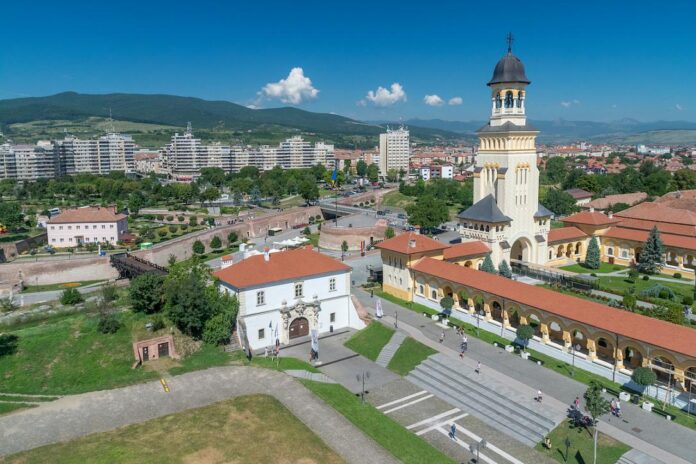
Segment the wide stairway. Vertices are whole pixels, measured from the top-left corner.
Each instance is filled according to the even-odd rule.
[[[633,448],[620,457],[616,464],[666,464],[661,461]]]
[[[415,368],[407,377],[409,381],[432,393],[436,396],[479,419],[488,425],[531,447],[540,441],[565,418],[562,411],[551,411],[542,404],[538,404],[530,397],[525,397],[521,393],[486,376],[485,371],[478,375],[469,368],[464,366],[460,360],[438,353],[428,358]]]

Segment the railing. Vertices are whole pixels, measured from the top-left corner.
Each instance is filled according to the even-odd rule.
[[[586,291],[589,291],[596,288],[597,284],[596,280],[590,277],[570,275],[563,271],[555,271],[550,269],[533,266],[526,262],[518,260],[510,259],[511,267],[514,272],[521,275],[531,277],[549,283],[557,283],[569,288],[573,288]]]

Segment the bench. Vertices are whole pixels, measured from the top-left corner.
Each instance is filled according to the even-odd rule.
[[[666,411],[660,408],[654,406],[653,405],[652,412],[661,416],[665,418],[670,421],[673,420],[673,416]]]

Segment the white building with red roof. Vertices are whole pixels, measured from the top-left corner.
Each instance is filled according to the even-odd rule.
[[[67,248],[89,243],[116,244],[128,232],[128,223],[126,214],[117,213],[113,207],[99,207],[90,206],[65,210],[50,219],[47,224],[48,244],[55,248]]]
[[[257,255],[249,257],[215,272],[214,276],[218,278],[224,291],[236,296],[239,300],[238,326],[242,343],[256,350],[290,342],[310,335],[313,330],[320,334],[346,328],[362,329],[365,323],[360,319],[351,299],[351,267],[306,247]]]

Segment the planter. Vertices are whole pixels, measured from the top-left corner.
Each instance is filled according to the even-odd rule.
[[[524,351],[523,350],[520,354],[521,358],[527,360],[529,359],[529,353]]]
[[[650,412],[652,412],[652,409],[654,405],[652,402],[646,401],[641,406],[643,410]]]
[[[626,402],[630,401],[631,397],[630,393],[624,392],[623,391],[619,393],[619,399],[622,401]]]

